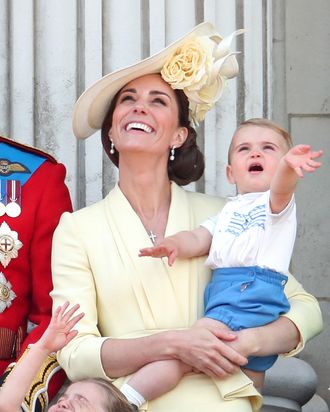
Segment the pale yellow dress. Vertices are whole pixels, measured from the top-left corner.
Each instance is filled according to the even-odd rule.
[[[52,260],[54,289],[52,295],[55,307],[67,300],[80,304],[85,316],[78,325],[79,335],[58,354],[59,361],[71,380],[93,377],[107,378],[101,364],[100,351],[102,343],[107,337],[126,338],[142,336],[165,330],[188,328],[203,314],[203,293],[210,276],[209,270],[204,265],[205,258],[176,261],[173,267],[169,267],[166,260],[138,257],[139,249],[152,244],[140,220],[117,185],[104,200],[71,214],[65,212],[54,235]],[[260,406],[261,398],[246,375],[240,372],[228,379],[215,381],[203,374],[187,374],[180,382],[176,388],[154,401],[146,402],[140,410],[152,412],[176,411],[181,412],[251,412]],[[215,215],[224,204],[222,199],[186,191],[172,182],[172,198],[166,232],[166,237],[181,230],[193,229],[208,216]],[[288,315],[300,330],[302,338],[299,346],[292,354],[300,350],[308,339],[318,333],[323,326],[318,304],[312,296],[306,293],[291,275],[286,288],[292,308]],[[119,387],[128,377],[124,377],[113,382]]]

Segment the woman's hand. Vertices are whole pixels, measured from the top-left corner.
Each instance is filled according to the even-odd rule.
[[[207,328],[203,327],[194,327],[188,330],[173,332],[174,336],[174,352],[173,357],[180,360],[185,363],[192,366],[195,372],[201,372],[213,378],[224,378],[237,372],[239,368],[247,363],[247,359],[232,347],[228,344],[236,340],[236,335],[229,330],[227,330],[220,326],[208,326]]]

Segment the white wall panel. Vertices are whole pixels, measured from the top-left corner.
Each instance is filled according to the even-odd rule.
[[[196,23],[195,14],[195,2],[190,0],[167,0],[166,3],[165,13],[166,19],[166,44],[169,44],[176,40],[194,27]]]
[[[264,79],[263,52],[265,52],[263,41],[263,24],[265,23],[263,19],[263,2],[257,2],[253,0],[244,0],[244,27],[247,31],[244,38],[244,51],[245,95],[245,117],[246,119],[254,117],[263,117],[263,93]]]
[[[103,53],[105,74],[111,71],[119,69],[127,65],[132,64],[140,60],[141,56],[141,7],[139,1],[131,0],[105,0],[103,8],[103,16],[104,46]]]
[[[149,15],[150,37],[150,55],[154,54],[160,50],[164,47],[166,43],[165,34],[166,29],[165,24],[165,0],[149,0]]]
[[[103,61],[102,57],[103,39],[103,35],[102,31],[103,27],[102,20],[102,0],[86,0],[83,7],[80,8],[79,13],[80,21],[83,31],[78,47],[80,48],[80,60],[81,65],[84,70],[81,76],[81,83],[79,86],[80,92],[93,83],[102,76],[102,67]],[[80,144],[83,150],[79,150],[79,163],[84,165],[80,167],[79,186],[79,193],[81,194],[80,203],[82,205],[94,203],[102,197],[102,189],[103,185],[102,172],[102,167],[103,149],[100,140],[100,133],[96,133],[93,137]]]
[[[9,82],[9,41],[8,37],[9,17],[9,12],[6,0],[0,0],[0,133],[4,135],[9,135],[9,102],[10,98],[9,91],[10,93]]]
[[[67,168],[67,179],[73,198],[76,199],[76,177],[77,159],[75,155],[76,151],[76,145],[71,128],[71,118],[72,108],[76,98],[76,81],[77,77],[76,58],[77,27],[76,2],[72,0],[35,0],[35,7],[35,143],[49,151],[63,162]]]
[[[10,60],[11,64],[10,69],[10,86],[11,90],[10,109],[11,116],[10,119],[10,133],[18,138],[22,139],[32,145],[34,144],[34,124],[33,117],[34,81],[34,74],[33,23],[33,0],[12,0],[10,4]]]

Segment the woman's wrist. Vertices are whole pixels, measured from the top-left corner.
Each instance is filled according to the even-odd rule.
[[[180,355],[181,349],[183,345],[184,335],[185,337],[184,331],[178,330],[173,330],[171,331],[165,332],[165,354],[164,352],[165,359],[180,359]],[[187,349],[188,345],[187,343],[186,347]]]

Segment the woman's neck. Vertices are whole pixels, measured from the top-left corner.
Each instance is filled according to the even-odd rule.
[[[155,243],[155,238],[158,240],[163,239],[165,232],[171,200],[171,186],[167,175],[163,177],[149,169],[148,172],[132,173],[126,175],[125,171],[120,170],[119,181],[119,187],[140,219],[148,234],[151,240]]]

